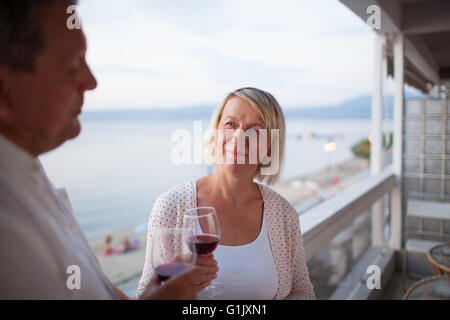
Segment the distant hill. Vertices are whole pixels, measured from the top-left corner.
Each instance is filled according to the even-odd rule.
[[[369,119],[371,116],[371,96],[366,95],[358,98],[352,99],[336,105],[308,107],[290,108],[284,110],[285,117],[290,119],[294,118],[315,119],[340,119],[363,118]],[[214,106],[192,106],[175,109],[157,109],[121,111],[109,111],[87,112],[83,117],[90,118],[99,118],[103,119],[118,118],[133,118],[137,116],[142,117],[156,119],[209,119],[215,108]],[[386,104],[383,109],[383,116],[391,119],[393,115],[393,106],[394,96],[387,96],[384,100]],[[406,98],[417,98],[419,97],[406,94]]]
[[[371,96],[367,95],[350,100],[344,102],[336,105],[328,106],[311,107],[290,109],[285,110],[285,116],[288,118],[297,118],[318,119],[318,118],[333,119],[367,118],[371,119]],[[383,118],[392,118],[393,114],[394,96],[386,96],[384,100],[383,113]],[[405,97],[410,99],[415,98],[420,98],[420,96],[413,95],[406,93]]]
[[[371,96],[364,96],[358,98],[346,101],[336,105],[316,107],[311,107],[291,109],[285,110],[285,116],[288,118],[302,118],[315,119],[319,118],[338,119],[361,118],[371,118]],[[385,103],[388,104],[384,106],[383,112],[386,116],[391,117],[393,113],[393,96],[385,97]]]

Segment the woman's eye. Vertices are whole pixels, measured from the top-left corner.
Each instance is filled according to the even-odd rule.
[[[227,122],[225,125],[229,127],[233,127],[234,125],[234,123],[232,122]]]

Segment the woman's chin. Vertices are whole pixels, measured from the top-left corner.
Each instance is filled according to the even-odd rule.
[[[256,171],[258,166],[256,165],[242,164],[230,163],[226,163],[221,166],[227,171],[225,172],[227,172],[234,175],[237,174],[240,176],[244,176],[251,175]]]

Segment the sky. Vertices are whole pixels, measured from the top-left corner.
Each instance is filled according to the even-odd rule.
[[[273,94],[284,108],[330,105],[371,93],[372,86],[373,50],[375,34],[362,20],[337,0],[133,0],[121,1],[99,0],[80,0],[79,11],[88,41],[87,59],[98,82],[98,88],[86,96],[85,110],[102,110],[164,108],[175,108],[202,105],[218,105],[227,93],[241,87],[250,86],[265,90]]]

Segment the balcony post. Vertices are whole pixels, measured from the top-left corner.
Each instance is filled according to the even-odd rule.
[[[395,84],[394,107],[393,160],[393,172],[396,177],[396,185],[392,191],[391,196],[391,223],[390,221],[391,234],[389,246],[393,249],[399,250],[402,246],[402,195],[401,188],[402,166],[402,148],[403,126],[404,87],[404,39],[403,34],[397,34],[394,40],[394,80]]]
[[[386,58],[384,53],[385,43],[385,35],[377,33],[375,38],[374,49],[374,77],[372,99],[372,111],[371,115],[372,125],[371,160],[370,158],[371,168],[371,175],[374,176],[381,172],[384,164],[382,122],[383,83],[384,73],[386,65]],[[372,205],[372,246],[384,246],[385,239],[384,232],[385,219],[384,210],[384,199],[383,197]]]

